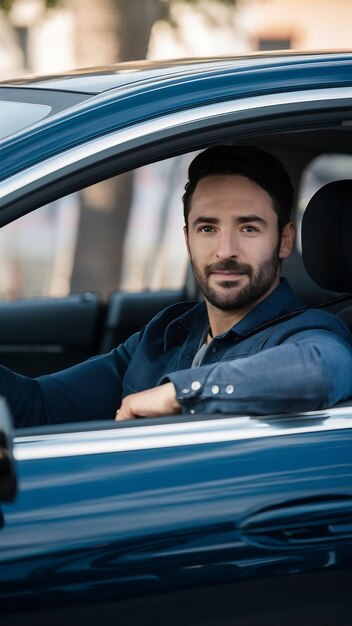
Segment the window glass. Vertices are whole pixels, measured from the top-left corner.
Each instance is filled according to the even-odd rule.
[[[5,101],[0,101],[0,139],[3,139],[41,120],[51,112],[52,107],[48,105],[37,104],[33,103],[28,103]]]
[[[183,216],[182,196],[187,175],[187,168],[194,155],[185,155],[141,168],[136,172],[131,209],[123,253],[122,276],[121,284],[122,288],[128,290],[178,288],[182,287],[184,283],[187,264],[187,257],[183,234],[184,221]]]
[[[78,195],[74,194],[42,207],[4,227],[0,231],[0,298],[8,300],[13,300],[21,298],[43,296],[64,296],[70,292],[70,279],[73,264],[74,248],[76,240],[79,211]]]
[[[71,293],[94,291],[107,299],[112,290],[121,289],[132,291],[147,289],[179,289],[184,285],[187,266],[187,256],[183,236],[183,219],[182,196],[188,165],[193,155],[186,155],[143,167],[133,172],[117,176],[47,205],[17,220],[0,230],[0,298],[9,300],[41,296],[63,297]]]

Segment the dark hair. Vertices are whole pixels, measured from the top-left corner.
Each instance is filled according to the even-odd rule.
[[[255,182],[268,193],[273,202],[273,207],[278,216],[279,233],[281,233],[283,226],[290,221],[293,197],[293,187],[288,174],[282,163],[274,156],[262,150],[252,146],[224,145],[219,145],[207,149],[196,156],[189,166],[188,175],[189,179],[185,187],[183,198],[185,224],[188,228],[188,216],[190,211],[192,195],[199,181],[204,178],[213,175],[240,175],[245,176]]]

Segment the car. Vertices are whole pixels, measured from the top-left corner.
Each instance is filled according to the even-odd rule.
[[[352,398],[326,410],[297,413],[289,409],[280,415],[185,415],[114,423],[103,421],[14,429],[5,396],[0,405],[1,528],[0,533],[0,609],[2,626],[29,624],[113,624],[282,626],[289,624],[344,626],[352,623]],[[280,157],[291,175],[296,193],[296,222],[303,231],[303,261],[301,243],[282,269],[295,291],[312,305],[335,311],[352,327],[352,264],[348,265],[352,208],[352,51],[255,53],[231,58],[131,63],[55,76],[33,77],[0,84],[0,100],[3,104],[4,136],[1,149],[0,218],[2,227],[35,210],[122,173],[193,154],[207,146],[225,143],[256,145]],[[112,348],[168,304],[199,296],[188,271],[183,286],[131,293],[117,288],[105,302],[93,291],[54,299],[46,297],[0,303],[0,362],[30,376],[56,370]],[[324,220],[324,238],[320,237],[318,225]]]

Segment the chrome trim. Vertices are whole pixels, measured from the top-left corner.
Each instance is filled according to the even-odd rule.
[[[218,418],[168,424],[163,423],[143,426],[97,430],[22,436],[14,437],[14,456],[17,461],[33,460],[132,451],[136,451],[244,440],[348,429],[352,429],[352,406],[334,408],[327,411],[313,412],[292,416],[277,416],[268,418],[238,417]]]
[[[56,171],[61,170],[77,162],[122,144],[166,130],[182,126],[192,122],[203,121],[216,116],[224,116],[233,113],[289,104],[307,103],[331,100],[338,100],[352,97],[352,87],[329,88],[310,90],[299,92],[289,92],[250,97],[225,102],[217,103],[167,115],[160,118],[147,121],[126,129],[116,131],[83,144],[46,160],[10,177],[0,184],[0,200],[15,192],[20,188],[24,188],[41,178],[48,176]]]

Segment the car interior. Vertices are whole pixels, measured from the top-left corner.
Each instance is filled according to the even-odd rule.
[[[339,315],[352,329],[352,247],[350,243],[352,220],[352,122],[339,120],[339,122],[322,124],[319,128],[310,126],[291,130],[259,133],[236,141],[253,145],[273,153],[283,161],[292,179],[296,193],[294,218],[298,228],[297,246],[293,254],[284,264],[283,273],[296,293],[312,306],[323,306]],[[145,325],[158,311],[176,302],[201,298],[189,268],[180,289],[164,289],[130,292],[116,288],[105,302],[98,294],[89,292],[70,295],[64,298],[36,298],[0,303],[0,362],[20,373],[35,376],[63,369],[94,355],[107,352]],[[325,166],[322,177],[311,186],[314,192],[309,202],[300,196],[305,171],[321,156],[332,156],[332,167]],[[204,138],[197,149],[209,145]],[[231,135],[227,129],[227,142],[231,142]],[[339,169],[339,162],[343,162],[343,169]]]

